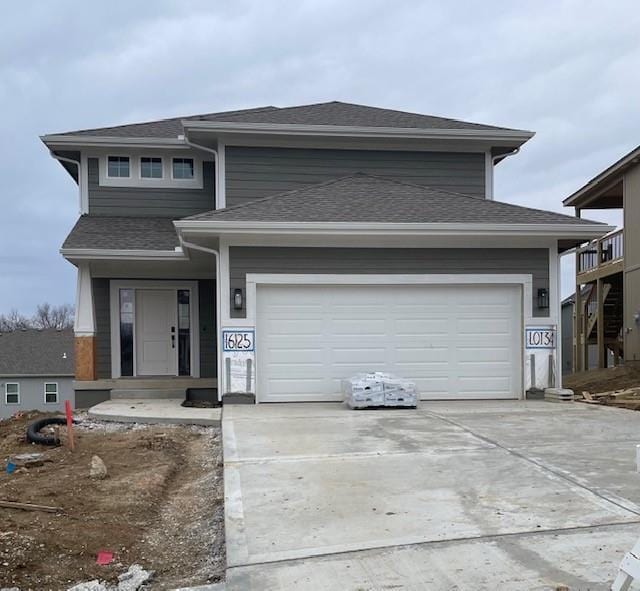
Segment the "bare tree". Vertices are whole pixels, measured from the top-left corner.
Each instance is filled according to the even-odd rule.
[[[74,310],[72,306],[68,304],[56,306],[52,306],[48,303],[38,305],[36,313],[31,320],[31,324],[34,328],[43,329],[54,328],[60,330],[73,327],[73,322]]]
[[[52,306],[48,303],[38,305],[35,315],[30,318],[13,309],[7,314],[0,314],[0,332],[8,332],[32,328],[39,329],[49,329],[51,328],[60,330],[73,328],[74,316],[74,307],[68,304],[64,304],[57,306]]]
[[[12,309],[8,314],[0,314],[0,332],[7,332],[29,328],[31,323],[29,318],[19,313],[16,309]]]

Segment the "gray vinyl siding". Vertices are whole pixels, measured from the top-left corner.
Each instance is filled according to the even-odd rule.
[[[227,147],[225,153],[226,206],[230,207],[260,198],[360,172],[401,180],[435,188],[448,190],[478,197],[485,197],[485,155],[478,153],[383,151],[254,147]]]
[[[199,300],[199,312],[200,364],[200,377],[205,378],[217,377],[217,345],[216,322],[215,281],[211,280],[201,280],[198,282]]]
[[[95,313],[96,333],[96,373],[98,379],[108,379],[112,377],[111,356],[111,332],[110,309],[110,297],[109,280],[101,278],[92,280]]]
[[[200,377],[216,377],[217,369],[216,345],[215,280],[199,280],[198,285],[199,315]],[[105,278],[92,279],[95,312],[96,332],[96,371],[98,379],[110,379],[112,375],[111,352],[110,286],[110,280]]]
[[[90,215],[121,216],[139,216],[179,218],[215,209],[214,182],[214,162],[203,162],[203,189],[186,189],[163,187],[156,188],[136,187],[108,187],[99,185],[99,160],[95,158],[88,158],[88,198]]]
[[[230,299],[235,288],[246,289],[246,273],[269,273],[390,274],[422,274],[433,273],[450,274],[475,273],[498,274],[531,274],[533,279],[533,316],[546,316],[549,311],[537,308],[537,288],[549,288],[549,253],[547,249],[524,248],[520,249],[477,249],[359,248],[230,247]],[[235,311],[231,305],[231,314],[235,317],[245,317],[245,310]]]
[[[64,401],[68,400],[74,406],[74,393],[72,385],[73,376],[52,376],[42,377],[15,377],[7,376],[0,377],[0,419],[8,418],[18,411],[25,411],[38,410],[46,412],[61,412],[64,408]],[[7,404],[5,396],[5,383],[19,383],[19,404]],[[58,403],[44,403],[44,383],[58,383]]]

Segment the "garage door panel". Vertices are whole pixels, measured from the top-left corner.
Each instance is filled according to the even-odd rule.
[[[365,371],[387,371],[415,381],[423,399],[482,398],[518,398],[521,390],[521,289],[514,286],[311,286],[257,286],[257,348],[258,396],[260,401],[297,400],[340,400],[340,380]]]
[[[482,363],[499,362],[504,362],[511,363],[513,360],[513,351],[508,348],[502,348],[488,347],[484,348],[476,347],[457,347],[457,357],[459,362],[466,362],[466,361]]]
[[[330,362],[337,365],[361,365],[365,366],[369,363],[385,363],[387,356],[387,348],[367,348],[349,349],[337,347],[329,350]]]
[[[436,337],[440,337],[448,333],[448,321],[444,318],[399,318],[394,321],[394,331],[399,337],[417,335],[422,338],[431,336]]]
[[[329,334],[339,336],[345,336],[364,337],[368,336],[377,337],[383,337],[386,332],[386,324],[384,319],[370,317],[372,318],[354,319],[339,319],[333,318],[329,320],[328,327]]]

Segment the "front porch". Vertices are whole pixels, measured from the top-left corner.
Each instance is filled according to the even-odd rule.
[[[153,399],[113,399],[102,402],[90,408],[88,412],[88,416],[97,420],[130,423],[157,424],[183,424],[205,426],[216,426],[220,425],[222,410],[221,406],[210,408],[182,407],[183,399],[179,398]]]
[[[181,257],[168,260],[149,260],[151,255],[138,255],[115,262],[112,254],[105,258],[90,257],[71,260],[78,268],[75,334],[76,338],[74,387],[78,408],[88,408],[107,400],[178,400],[194,399],[218,402],[217,291],[216,280],[217,270],[215,257],[211,254],[190,250],[186,252],[179,249]]]

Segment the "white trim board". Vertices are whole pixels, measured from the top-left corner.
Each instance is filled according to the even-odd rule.
[[[119,289],[123,288],[144,289],[156,289],[173,290],[188,289],[190,293],[191,349],[190,354],[191,376],[181,376],[200,378],[200,347],[198,281],[130,280],[110,280],[110,320],[111,340],[110,344],[111,356],[111,378],[121,378],[120,336]],[[134,312],[134,378],[136,374],[135,358],[136,354],[135,339],[135,309]]]

